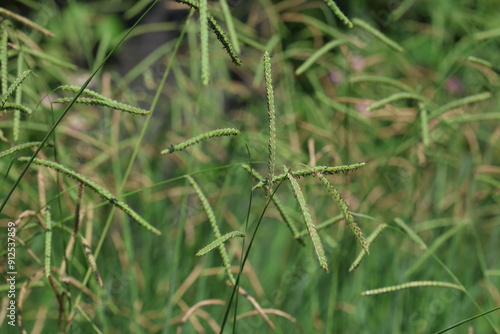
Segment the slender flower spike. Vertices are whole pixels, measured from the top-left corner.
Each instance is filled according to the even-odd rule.
[[[274,176],[275,167],[276,145],[276,134],[275,117],[274,98],[274,94],[272,85],[271,66],[270,56],[268,51],[266,51],[264,57],[264,70],[265,80],[266,94],[268,114],[269,126],[269,133],[268,156],[268,180],[273,180]],[[272,183],[269,183],[267,189],[268,194],[272,193]]]

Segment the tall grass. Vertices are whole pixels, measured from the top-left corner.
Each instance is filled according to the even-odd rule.
[[[0,332],[171,333],[231,332],[238,333],[428,333],[460,330],[475,333],[499,333],[499,213],[500,165],[498,93],[500,71],[496,65],[498,25],[495,1],[481,1],[471,10],[467,1],[433,3],[402,1],[397,7],[353,2],[348,7],[334,1],[218,2],[181,0],[175,2],[70,2],[57,8],[52,1],[22,3],[33,15],[19,15],[20,3],[1,9],[0,74],[2,118],[0,122],[0,164],[2,172],[1,240],[7,240],[7,222],[16,222],[17,309],[15,329],[4,316],[8,298],[2,293]],[[172,37],[140,62],[126,65],[126,56],[140,51],[132,42],[155,31]],[[160,5],[179,15],[177,23],[144,23]],[[135,22],[129,31],[122,27],[124,17]],[[7,260],[6,248],[0,255]]]

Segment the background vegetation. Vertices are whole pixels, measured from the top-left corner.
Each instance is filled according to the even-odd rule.
[[[7,239],[7,221],[17,221],[18,318],[23,322],[12,332],[47,333],[126,333],[219,332],[232,292],[219,252],[213,251],[199,258],[195,253],[216,239],[203,207],[186,175],[192,176],[209,201],[222,234],[234,231],[246,232],[246,238],[230,238],[225,244],[234,277],[262,214],[239,285],[244,289],[233,303],[224,333],[233,331],[234,314],[238,315],[235,333],[433,333],[500,306],[500,134],[499,89],[500,18],[495,0],[467,1],[336,1],[348,18],[359,18],[391,39],[375,35],[356,19],[351,29],[322,1],[228,1],[240,50],[241,67],[234,64],[211,30],[209,34],[209,85],[203,85],[199,15],[185,4],[165,1],[156,4],[97,73],[87,88],[119,102],[153,113],[145,117],[102,106],[73,104],[37,156],[82,174],[115,197],[103,197],[61,173],[32,164],[1,210],[2,240]],[[28,68],[31,72],[7,101],[32,109],[30,116],[3,105],[0,152],[24,143],[41,141],[68,105],[53,102],[76,94],[58,89],[61,84],[81,87],[149,6],[152,1],[21,1],[2,2],[3,8],[27,17],[55,34],[52,38],[0,12],[12,24],[2,30],[8,37],[7,87]],[[250,164],[266,178],[269,139],[263,59],[264,51],[270,51],[276,115],[276,173],[282,173],[284,165],[294,170],[317,166],[336,166],[367,162],[365,166],[353,172],[328,177],[343,196],[366,238],[374,231],[380,231],[357,270],[348,271],[362,249],[343,217],[341,209],[315,177],[298,179],[314,223],[328,225],[318,231],[328,260],[329,273],[321,269],[307,235],[300,244],[283,221],[282,214],[261,188],[251,191],[256,182],[241,165]],[[28,148],[0,158],[2,199],[12,189],[26,164],[17,158],[34,154]],[[274,193],[299,231],[307,230],[289,181],[282,182]],[[213,138],[179,152],[164,155],[159,152],[197,135],[219,128],[236,128],[242,133],[237,136]],[[471,320],[450,333],[500,333],[499,311]],[[115,204],[124,202],[162,234],[151,233]],[[219,2],[208,1],[208,9],[225,31],[231,30]],[[2,292],[0,332],[13,330],[3,318],[8,298]],[[398,285],[392,292],[370,294],[369,290]],[[428,281],[453,283],[453,287],[423,286]],[[264,308],[274,328],[255,309]],[[98,270],[102,285],[93,271]]]

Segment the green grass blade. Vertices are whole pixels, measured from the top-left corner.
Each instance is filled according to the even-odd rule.
[[[313,64],[317,62],[317,60],[334,48],[342,45],[347,43],[347,40],[335,40],[326,44],[311,55],[303,64],[299,66],[295,72],[296,76],[301,74],[311,67]]]
[[[363,29],[375,37],[388,46],[397,51],[403,53],[405,52],[404,48],[394,41],[386,36],[378,30],[373,27],[366,22],[358,18],[355,18],[351,21],[355,24],[354,25],[359,27]]]

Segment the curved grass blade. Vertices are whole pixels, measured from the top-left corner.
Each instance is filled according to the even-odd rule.
[[[438,108],[431,113],[430,118],[433,119],[440,116],[447,111],[460,107],[464,106],[464,105],[478,102],[486,100],[492,97],[492,94],[488,92],[485,92],[473,95],[472,95],[459,99],[450,102]]]
[[[33,163],[37,164],[37,165],[50,168],[56,171],[72,178],[83,184],[109,202],[123,211],[133,219],[150,231],[160,236],[161,232],[146,221],[124,202],[117,199],[108,191],[95,183],[75,172],[57,163],[37,158],[33,158]],[[30,157],[20,157],[18,160],[22,162],[26,162],[30,161]]]
[[[315,173],[314,176],[316,176],[326,188],[328,192],[335,201],[341,210],[343,215],[351,230],[361,246],[368,254],[369,252],[368,245],[366,241],[362,231],[356,222],[354,218],[349,209],[347,204],[335,187],[333,187],[326,177],[320,173]]]
[[[333,0],[323,0],[325,3],[341,21],[350,28],[353,28],[353,24],[342,11],[341,11]]]
[[[357,170],[357,169],[366,165],[363,161],[362,163],[358,163],[349,165],[337,166],[333,167],[323,166],[318,166],[301,170],[290,172],[291,175],[295,178],[306,177],[318,172],[324,174],[329,174],[327,175],[334,174],[345,173]],[[288,178],[288,173],[283,173],[273,178],[272,183],[274,184],[284,180]],[[261,181],[255,186],[254,186],[253,190],[264,187],[267,183],[265,181]]]
[[[217,240],[221,238],[222,236],[216,221],[215,215],[206,197],[197,183],[191,176],[187,175],[185,176],[194,189],[197,195],[200,200],[209,220],[212,230]],[[223,263],[226,273],[231,283],[235,284],[236,281],[231,271],[231,266],[228,254],[222,242],[216,247],[218,247]]]
[[[235,30],[234,25],[232,18],[232,17],[228,4],[226,0],[220,0],[219,2],[221,6],[225,21],[227,26],[228,32],[230,38],[236,54],[240,54],[241,50],[239,44],[238,37]]]
[[[299,66],[295,72],[296,75],[300,75],[313,65],[317,60],[332,49],[347,43],[347,40],[335,40],[326,44],[311,55],[303,64]]]
[[[22,16],[0,7],[0,14],[7,16],[13,19],[18,21],[23,24],[33,29],[38,31],[44,35],[50,37],[55,37],[54,33],[44,28],[32,21]]]
[[[126,104],[122,103],[109,99],[104,100],[95,98],[84,98],[78,97],[74,102],[74,103],[90,105],[102,106],[107,107],[126,112],[133,113],[131,114],[147,115],[151,113],[150,111],[131,106]],[[52,101],[55,103],[70,103],[75,98],[59,98]]]
[[[221,237],[215,240],[206,246],[204,247],[196,253],[197,256],[201,256],[204,255],[209,252],[215,248],[220,246],[221,245],[226,241],[231,238],[236,237],[242,237],[242,238],[246,237],[246,234],[242,232],[237,231],[233,231],[221,236]]]
[[[399,52],[403,53],[406,51],[400,45],[391,39],[386,36],[378,30],[373,27],[366,22],[358,18],[355,18],[351,21],[355,24],[354,25],[359,27],[363,29],[393,49]]]
[[[216,137],[229,136],[236,136],[242,134],[239,130],[232,128],[226,128],[224,129],[219,129],[210,131],[197,136],[190,139],[184,142],[163,150],[162,149],[161,154],[168,154],[173,152],[180,151],[190,146],[194,145],[210,138]]]
[[[373,111],[379,109],[385,105],[386,105],[393,102],[406,99],[411,99],[423,102],[429,104],[433,104],[428,99],[420,95],[414,93],[400,92],[401,93],[396,93],[388,97],[378,101],[369,106],[366,110],[369,111]]]
[[[326,256],[322,245],[321,240],[317,232],[302,192],[298,183],[292,174],[290,172],[286,173],[289,180],[298,203],[311,239],[316,255],[321,267],[328,273],[328,265]]]
[[[350,83],[369,82],[377,83],[392,86],[401,90],[409,93],[413,92],[413,89],[405,84],[400,82],[400,81],[387,77],[371,75],[364,75],[360,76],[352,77],[349,81]]]
[[[417,233],[412,230],[403,220],[399,218],[395,218],[394,220],[396,224],[400,227],[407,233],[410,238],[411,239],[422,247],[422,249],[427,249],[427,245],[425,243],[417,234]]]
[[[447,282],[433,281],[413,281],[415,282],[410,282],[394,286],[390,286],[371,290],[363,291],[360,295],[365,296],[376,295],[385,293],[394,292],[406,289],[417,287],[443,287],[455,289],[462,291],[464,291],[463,287],[459,285]]]

